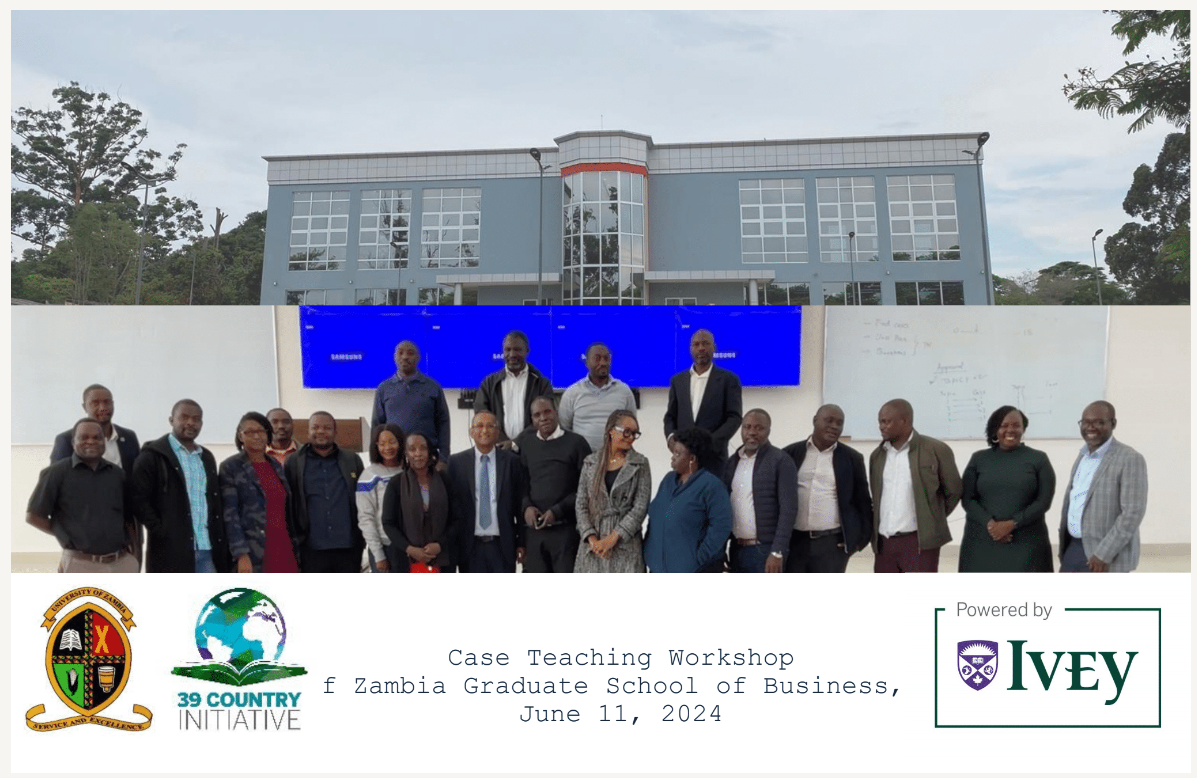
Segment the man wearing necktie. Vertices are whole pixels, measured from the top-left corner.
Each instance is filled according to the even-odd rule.
[[[523,524],[519,519],[521,502],[524,491],[523,474],[517,456],[497,447],[498,425],[495,415],[489,412],[479,412],[475,416],[469,432],[474,445],[470,450],[451,455],[449,462],[449,480],[452,491],[452,503],[462,535],[460,564],[462,572],[494,573],[515,572],[517,563],[522,563],[524,553]]]

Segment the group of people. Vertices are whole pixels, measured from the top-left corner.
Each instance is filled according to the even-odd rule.
[[[586,374],[556,401],[551,383],[529,363],[529,338],[515,330],[503,339],[504,368],[486,377],[475,394],[469,449],[450,455],[449,412],[442,387],[420,371],[417,344],[403,340],[395,350],[396,373],[375,390],[368,465],[336,444],[336,420],[323,411],[308,418],[308,443],[297,445],[292,417],[285,409],[245,413],[236,428],[237,453],[217,467],[211,453],[196,442],[204,417],[198,402],[180,399],[170,411],[170,433],[139,448],[134,432],[114,425],[112,392],[96,384],[83,391],[84,418],[59,436],[29,504],[27,522],[56,536],[63,548],[60,572],[138,572],[144,527],[147,572],[517,572],[845,572],[850,556],[872,545],[875,572],[937,572],[941,548],[952,539],[947,516],[960,504],[966,517],[959,564],[960,572],[1053,572],[1054,566],[1047,517],[1055,490],[1055,474],[1047,455],[1023,444],[1028,418],[1012,405],[996,409],[985,428],[988,448],[973,454],[961,478],[950,446],[915,431],[913,407],[904,399],[889,400],[877,412],[881,443],[868,458],[840,441],[845,413],[832,403],[817,409],[809,438],[778,449],[770,442],[771,416],[762,408],[743,412],[740,380],[715,364],[715,337],[702,329],[691,338],[692,368],[672,377],[664,421],[671,469],[654,489],[648,458],[634,448],[641,431],[634,394],[611,374],[611,351],[597,342],[585,352]],[[1078,427],[1085,443],[1072,467],[1059,526],[1059,569],[1063,572],[1124,572],[1136,569],[1147,488],[1144,457],[1112,437],[1117,423],[1114,406],[1099,400],[1085,407]],[[728,454],[737,431],[742,443]]]

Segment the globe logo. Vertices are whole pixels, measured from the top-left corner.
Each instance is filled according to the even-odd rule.
[[[216,594],[201,609],[195,628],[195,639],[200,656],[204,659],[227,663],[240,670],[256,660],[278,661],[285,647],[286,631],[284,619],[277,605],[266,595],[256,590],[235,588]]]
[[[278,664],[286,645],[287,630],[281,610],[270,597],[254,589],[233,588],[221,592],[209,599],[202,607],[196,622],[194,636],[197,649],[204,662],[173,668],[172,674],[238,686],[243,686],[307,673],[303,667]]]

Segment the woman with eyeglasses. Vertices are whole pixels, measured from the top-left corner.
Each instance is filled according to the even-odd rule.
[[[642,530],[651,493],[651,475],[648,459],[632,448],[640,433],[637,419],[631,411],[620,409],[609,415],[599,450],[587,456],[583,463],[576,498],[577,525],[581,542],[573,572],[593,573],[645,572],[642,548]]]
[[[1009,405],[998,408],[989,419],[985,430],[989,448],[973,454],[964,472],[962,504],[966,519],[959,560],[959,572],[1053,572],[1052,552],[1046,518],[1055,492],[1055,475],[1046,453],[1025,446],[1021,441],[1029,420],[1019,409]]]
[[[732,509],[727,487],[709,469],[719,456],[709,431],[694,427],[677,432],[670,441],[671,471],[663,479],[649,507],[649,524],[644,547],[646,564],[652,573],[723,572],[725,547],[732,531]]]
[[[295,550],[301,546],[295,531],[292,496],[281,464],[265,452],[272,441],[272,425],[263,414],[250,411],[239,422],[235,436],[235,444],[239,452],[222,462],[218,471],[223,501],[223,511],[230,552],[238,573],[299,573],[299,561]]]
[[[402,471],[404,434],[403,430],[395,424],[383,423],[372,427],[369,454],[370,464],[364,468],[358,480],[356,495],[359,526],[366,544],[369,569],[373,572],[386,573],[391,571],[385,548],[391,543],[389,537],[382,527],[382,513],[383,503],[390,481]]]

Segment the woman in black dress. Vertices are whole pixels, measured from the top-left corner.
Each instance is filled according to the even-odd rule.
[[[990,448],[973,454],[963,475],[963,492],[962,503],[966,513],[966,523],[960,551],[959,572],[1053,572],[1053,564],[1050,540],[1045,518],[1053,498],[1055,487],[1055,475],[1046,454],[1023,445],[1022,438],[1028,423],[1026,416],[1014,406],[1002,406],[990,416],[985,433]]]

